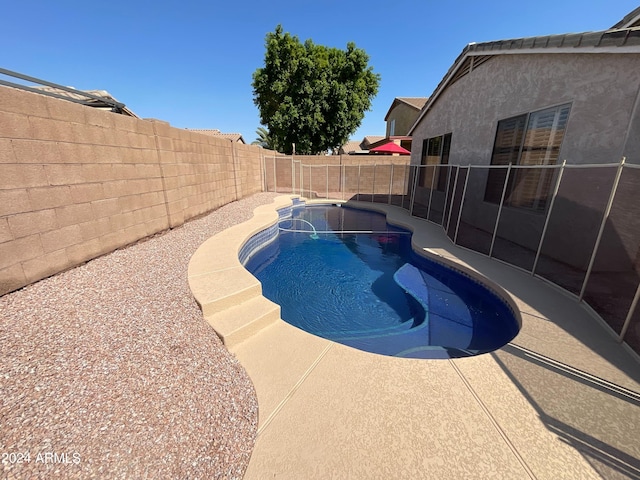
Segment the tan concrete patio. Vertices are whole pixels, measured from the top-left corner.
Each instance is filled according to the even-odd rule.
[[[455,360],[426,360],[394,358],[364,352],[308,334],[279,319],[279,308],[261,296],[259,283],[242,268],[237,258],[240,247],[251,235],[278,221],[275,210],[291,203],[289,196],[278,198],[273,205],[259,207],[251,220],[211,238],[194,254],[189,267],[189,283],[206,317],[249,373],[257,391],[260,413],[258,436],[245,479],[375,478],[386,479],[415,478],[594,479],[640,478],[640,364],[586,308],[561,290],[512,267],[453,245],[439,226],[411,217],[399,207],[358,202],[352,204],[386,213],[389,222],[414,230],[413,244],[426,255],[469,268],[488,283],[501,286],[522,315],[522,330],[511,343],[491,354]]]

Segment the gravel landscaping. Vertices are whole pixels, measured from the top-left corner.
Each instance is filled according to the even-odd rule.
[[[175,229],[91,261],[86,264],[0,297],[0,449],[3,478],[88,478],[111,479],[243,478],[254,444],[258,420],[258,406],[253,385],[238,361],[226,350],[211,327],[204,320],[187,284],[187,262],[200,244],[214,234],[250,218],[255,207],[271,202],[278,194],[263,192],[224,207]]]

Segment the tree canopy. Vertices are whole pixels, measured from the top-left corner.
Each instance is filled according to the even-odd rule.
[[[266,36],[265,66],[254,71],[252,84],[255,103],[259,110],[261,124],[267,126],[273,147],[284,153],[291,153],[294,142],[296,153],[313,154],[339,148],[356,131],[378,90],[380,78],[368,64],[369,58],[364,50],[357,48],[351,41],[344,50],[314,44],[310,38],[302,44],[297,37],[284,32],[280,24]]]

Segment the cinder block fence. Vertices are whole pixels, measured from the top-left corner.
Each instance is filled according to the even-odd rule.
[[[262,190],[262,149],[173,127],[163,121],[138,119],[8,87],[0,87],[0,295],[77,265],[158,232],[181,225],[187,220]]]

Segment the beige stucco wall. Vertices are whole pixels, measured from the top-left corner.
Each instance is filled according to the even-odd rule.
[[[618,163],[623,155],[627,157],[627,162],[640,164],[640,144],[634,131],[639,122],[638,95],[640,88],[640,55],[606,54],[533,54],[529,55],[498,55],[452,85],[442,94],[413,133],[412,165],[420,162],[422,139],[453,132],[449,163],[486,165],[490,163],[498,120],[556,105],[571,103],[571,111],[559,158],[573,164]],[[548,230],[543,253],[582,270],[587,267],[616,169],[585,171],[567,170]],[[535,251],[546,216],[520,209],[504,208],[498,235]],[[467,195],[462,220],[491,234],[497,213],[497,206],[484,201],[486,171],[475,170],[468,184]],[[640,239],[636,234],[627,234],[628,224],[613,225],[616,232],[615,248],[608,249],[607,255],[599,255],[595,266],[596,270],[633,270]]]
[[[181,225],[184,221],[242,197],[261,190],[261,149],[172,127],[167,122],[142,120],[95,109],[70,102],[6,87],[0,87],[0,295],[81,263],[168,228]]]
[[[387,118],[386,135],[388,137],[392,135],[390,132],[390,127],[392,120],[395,120],[395,129],[393,135],[396,136],[400,136],[407,135],[409,129],[413,124],[418,116],[419,110],[415,109],[404,103],[400,103],[392,109]]]
[[[413,133],[413,145],[421,145],[423,139],[453,131],[450,162],[456,164],[489,164],[498,120],[564,103],[573,103],[560,157],[571,163],[616,163],[625,153],[633,163],[640,163],[640,150],[623,151],[626,134],[640,86],[640,55],[604,54],[531,54],[527,55],[500,55],[481,65],[449,87],[438,99]],[[412,163],[419,163],[420,149],[415,148],[412,157]]]

